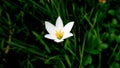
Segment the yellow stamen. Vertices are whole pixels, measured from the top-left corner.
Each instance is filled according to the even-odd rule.
[[[59,30],[57,30],[55,34],[58,39],[61,39],[63,37],[64,33],[63,31]]]

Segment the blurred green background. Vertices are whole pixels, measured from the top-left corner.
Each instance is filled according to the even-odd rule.
[[[120,16],[120,1],[118,0],[0,0],[0,68],[120,68]],[[71,31],[74,35],[63,42],[61,43],[57,43],[52,40],[51,40],[44,38],[44,35],[48,33],[47,32],[44,25],[45,21],[48,21],[54,24],[58,16],[62,16],[61,17],[64,23],[64,25],[71,21],[75,21],[72,31]]]

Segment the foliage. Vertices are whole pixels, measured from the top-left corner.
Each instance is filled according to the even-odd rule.
[[[120,63],[119,65],[120,59],[120,23],[119,25],[120,19],[120,9],[119,5],[120,1],[118,0],[104,0],[107,2],[103,2],[103,0],[89,0],[41,0],[1,0],[0,3],[0,68],[39,68],[71,68],[120,68]],[[74,21],[74,27],[72,30],[72,34],[73,32],[74,36],[67,39],[63,42],[61,43],[57,43],[51,40],[44,38],[44,36],[47,32],[44,25],[45,21],[49,21],[53,24],[55,24],[55,22],[58,16],[62,16],[61,17],[64,23],[64,25],[68,23],[66,22]]]

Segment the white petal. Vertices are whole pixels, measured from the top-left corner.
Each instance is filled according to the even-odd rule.
[[[45,27],[48,32],[48,33],[53,34],[55,30],[55,26],[47,21],[45,21]]]
[[[45,37],[46,38],[54,40],[55,39],[54,35],[48,34],[46,34]]]
[[[69,22],[69,23],[65,25],[64,30],[66,32],[70,32],[73,26],[74,22]]]
[[[60,40],[58,39],[53,40],[58,43],[65,41],[62,39]]]
[[[72,36],[74,35],[71,33],[65,33],[62,39],[65,39]]]
[[[59,16],[56,21],[56,27],[59,29],[63,28],[63,22],[60,16]]]

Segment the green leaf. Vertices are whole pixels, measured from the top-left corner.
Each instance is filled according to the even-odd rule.
[[[110,68],[120,68],[120,64],[116,62],[111,65],[110,64]]]
[[[116,26],[118,25],[118,21],[114,18],[112,20],[111,26],[115,27]]]
[[[111,15],[114,16],[115,15],[115,11],[112,9],[111,9],[107,12]]]
[[[28,58],[27,63],[29,68],[34,68],[34,67],[30,60]]]
[[[109,39],[110,42],[114,41],[116,37],[117,36],[113,33],[111,33]]]
[[[69,68],[71,68],[71,63],[68,55],[65,54],[65,59],[69,66]]]
[[[54,63],[54,68],[66,68],[65,65],[61,59],[59,57],[59,60],[55,60]]]
[[[101,49],[105,49],[109,47],[108,46],[106,43],[102,43],[98,46],[98,50],[101,51],[103,50]]]
[[[92,57],[89,55],[88,55],[84,57],[83,60],[83,65],[85,65],[85,66],[92,63]]]
[[[100,51],[95,49],[90,50],[86,51],[91,54],[94,54],[95,55],[100,53]]]
[[[109,36],[110,35],[106,32],[104,32],[101,37],[101,40],[106,40]]]
[[[9,45],[17,47],[20,49],[22,49],[22,51],[25,51],[26,53],[26,51],[31,53],[34,54],[44,57],[46,57],[48,56],[44,54],[39,52],[32,48],[28,48],[19,44],[12,42],[7,42]]]
[[[50,64],[50,61],[53,60],[59,59],[59,57],[57,56],[54,56],[50,57],[43,62],[46,64]]]
[[[120,35],[116,37],[116,41],[119,43],[120,43]]]
[[[91,33],[93,32],[89,32],[88,35],[87,40],[86,38],[87,42],[87,45],[85,45],[85,50],[87,53],[94,54],[99,54],[99,50],[97,50],[97,48],[99,44],[100,41],[99,40],[97,36],[93,34]]]
[[[50,49],[47,44],[43,41],[41,36],[43,35],[38,35],[36,32],[32,31],[32,32],[36,37],[39,41],[40,39],[40,43],[42,43],[49,54],[50,53],[51,53]]]
[[[70,52],[74,57],[75,55],[75,54],[72,50],[70,42],[67,38],[64,46],[64,48]]]
[[[117,47],[119,50],[119,51],[114,54],[115,60],[120,61],[120,49],[119,47]]]

